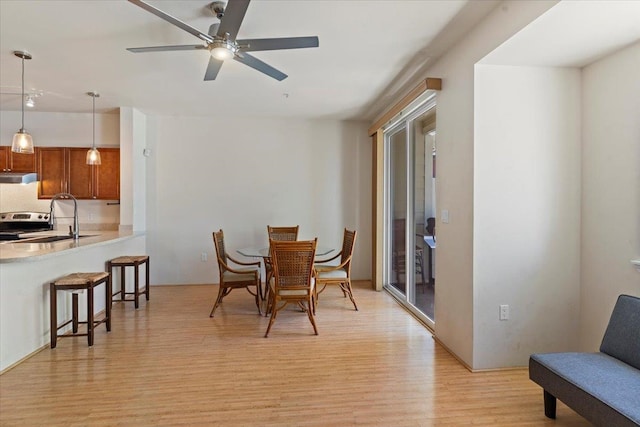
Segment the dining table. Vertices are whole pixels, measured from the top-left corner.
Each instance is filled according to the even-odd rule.
[[[270,250],[269,246],[263,247],[252,246],[254,247],[248,247],[237,249],[237,252],[242,255],[248,257],[257,258],[261,258],[264,266],[269,262],[270,254]],[[321,257],[329,254],[334,251],[334,248],[329,247],[325,246],[316,246],[316,257]],[[265,299],[267,294],[268,284],[265,281],[265,288],[259,290],[263,299]]]

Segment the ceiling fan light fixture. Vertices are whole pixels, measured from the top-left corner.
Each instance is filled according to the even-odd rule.
[[[13,51],[14,55],[22,59],[22,95],[21,99],[22,113],[22,125],[20,129],[13,137],[11,150],[13,152],[25,154],[33,154],[34,152],[33,138],[24,128],[24,110],[25,102],[24,79],[24,59],[30,60],[32,57],[30,53],[23,51]]]
[[[89,92],[86,94],[93,98],[93,139],[92,148],[87,151],[86,158],[86,164],[91,165],[101,165],[101,156],[95,145],[95,98],[101,96],[95,92]]]
[[[232,42],[219,40],[212,42],[210,50],[213,57],[219,60],[225,60],[232,59],[235,55],[238,49]]]

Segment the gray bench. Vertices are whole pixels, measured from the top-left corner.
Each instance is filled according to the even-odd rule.
[[[581,353],[577,352],[532,354],[529,361],[529,378],[544,388],[544,401],[545,415],[549,418],[556,418],[556,398],[560,400],[591,422],[598,426],[617,427],[640,426],[640,298],[627,295],[620,295],[616,303],[598,353]]]

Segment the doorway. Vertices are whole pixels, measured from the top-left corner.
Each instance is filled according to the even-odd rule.
[[[385,170],[385,254],[384,288],[429,326],[433,328],[435,321],[435,252],[435,222],[436,202],[435,186],[436,132],[435,97],[432,93],[427,99],[419,99],[400,114],[398,119],[384,128]]]

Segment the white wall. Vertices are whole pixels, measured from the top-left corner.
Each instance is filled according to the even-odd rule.
[[[473,369],[482,369],[526,365],[530,354],[538,352],[576,350],[578,343],[578,330],[580,283],[580,136],[581,78],[579,69],[477,65],[475,74],[474,209],[474,284],[474,346]],[[502,303],[510,305],[510,320],[499,321],[499,307]]]
[[[598,349],[612,309],[618,295],[622,293],[640,296],[640,273],[634,269],[628,260],[640,258],[640,77],[640,41],[584,68],[583,77],[582,132],[583,136],[582,177],[583,184],[582,201],[582,249],[581,272],[582,277],[580,331],[581,348],[585,351],[594,351]]]
[[[368,123],[313,120],[298,120],[216,117],[148,117],[147,136],[153,154],[147,159],[147,220],[148,252],[152,259],[162,260],[152,264],[152,284],[216,283],[218,276],[211,232],[224,229],[228,252],[235,255],[239,247],[267,245],[266,225],[300,225],[300,239],[319,237],[318,245],[341,247],[344,226],[358,231],[352,274],[355,279],[369,279],[371,268],[371,143],[366,133]],[[208,253],[208,262],[201,262],[201,252]]]
[[[556,3],[552,1],[525,2],[521,1],[506,1],[475,28],[460,42],[426,71],[424,76],[443,78],[443,87],[437,96],[437,133],[438,145],[436,190],[438,203],[437,224],[438,244],[436,260],[437,288],[435,299],[435,333],[437,338],[469,366],[473,366],[473,255],[473,209],[474,91],[474,66],[476,62]],[[450,210],[450,220],[448,224],[441,223],[440,216],[443,209]]]
[[[46,147],[58,146],[71,147],[90,147],[93,140],[93,121],[91,113],[52,113],[28,111],[25,116],[25,128],[33,135],[35,146]],[[29,210],[48,213],[50,200],[37,200],[37,182],[24,185],[0,184],[0,212]],[[82,231],[82,224],[118,224],[120,212],[118,205],[107,205],[105,201],[81,200],[79,204],[79,217]],[[119,147],[119,114],[96,114],[96,146],[101,147]],[[13,134],[19,129],[22,113],[13,111],[0,111],[0,145],[11,145]],[[73,204],[69,202],[60,201],[56,203],[56,217],[73,217]],[[59,218],[58,227],[64,227],[74,221],[66,218]]]
[[[139,111],[130,107],[122,107],[120,111],[120,146],[121,194],[120,217],[120,230],[144,231],[146,227],[146,182],[147,158],[145,149],[147,144],[146,131],[146,116]]]

